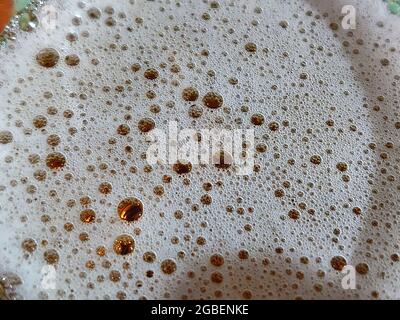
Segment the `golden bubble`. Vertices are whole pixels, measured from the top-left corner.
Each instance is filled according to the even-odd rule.
[[[170,259],[164,259],[161,264],[161,268],[162,272],[168,275],[169,275],[175,272],[177,268],[177,266],[174,260]]]
[[[125,255],[129,254],[133,252],[135,248],[135,242],[133,238],[129,235],[124,234],[119,236],[114,240],[113,247],[114,251],[119,255]]]
[[[108,194],[111,193],[112,189],[112,185],[108,182],[104,182],[100,184],[98,189],[100,193],[104,194]]]
[[[81,210],[80,216],[80,220],[85,223],[90,223],[94,221],[96,217],[95,211],[91,209],[86,209],[82,211]]]
[[[53,249],[50,249],[45,251],[43,256],[44,256],[45,261],[50,265],[56,264],[59,260],[59,255],[57,251]]]
[[[143,214],[143,205],[141,201],[139,199],[130,197],[131,198],[126,198],[120,202],[117,209],[119,217],[123,220],[128,222],[137,221],[140,219]]]
[[[46,165],[51,169],[59,169],[65,166],[66,160],[65,156],[61,153],[57,152],[53,152],[53,153],[48,154],[46,158]]]

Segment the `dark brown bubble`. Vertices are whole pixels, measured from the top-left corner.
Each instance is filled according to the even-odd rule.
[[[134,72],[136,72],[140,70],[141,69],[141,65],[139,63],[135,63],[131,65],[131,70]]]
[[[223,104],[223,98],[219,93],[215,92],[208,92],[203,98],[203,104],[207,107],[213,109],[220,108]]]
[[[119,282],[121,279],[121,274],[120,272],[116,270],[112,270],[109,275],[109,279],[113,282]]]
[[[59,260],[59,255],[57,251],[53,249],[49,249],[44,252],[44,258],[47,263],[48,264],[50,265],[57,264]]]
[[[156,254],[154,252],[148,251],[143,254],[143,260],[148,263],[152,263],[155,262],[156,258]]]
[[[132,198],[127,198],[121,201],[118,206],[117,210],[119,216],[122,220],[130,222],[137,221],[140,219],[143,214],[143,205],[141,201],[139,199],[130,197]]]
[[[103,246],[98,246],[96,249],[96,254],[101,257],[105,256],[106,252],[106,248]]]
[[[357,272],[358,273],[362,275],[364,275],[368,274],[369,270],[369,268],[368,264],[364,263],[361,263],[357,264],[355,268]]]
[[[278,189],[274,191],[274,193],[275,197],[279,198],[284,197],[285,193],[283,189]]]
[[[210,205],[212,202],[212,197],[210,195],[206,194],[204,195],[200,198],[200,202],[205,205]]]
[[[288,214],[289,217],[294,220],[298,220],[300,218],[300,214],[297,210],[293,209],[289,211]]]
[[[117,133],[120,135],[128,135],[130,132],[130,128],[129,126],[125,124],[120,124],[122,125],[119,125],[117,129]]]
[[[37,52],[36,59],[37,63],[42,66],[48,68],[54,67],[58,62],[60,58],[58,51],[52,48],[47,48],[40,50],[38,54]]]
[[[118,254],[119,255],[127,255],[133,252],[135,248],[135,242],[133,238],[129,235],[124,234],[117,237],[114,241],[113,246],[114,252]]]
[[[224,263],[224,257],[220,254],[213,254],[210,258],[210,263],[214,266],[219,267],[223,265]]]
[[[138,123],[138,128],[142,133],[146,133],[154,129],[155,127],[155,123],[153,119],[149,118],[142,118]]]
[[[48,154],[46,158],[46,165],[51,169],[59,169],[64,167],[66,162],[66,160],[65,156],[61,153],[57,152],[53,152],[53,153]]]
[[[238,255],[239,259],[243,260],[247,260],[249,257],[249,253],[248,251],[243,249],[244,250],[240,250],[238,253]]]
[[[346,163],[342,162],[338,162],[336,166],[336,167],[339,171],[343,172],[347,171],[348,167]]]
[[[341,256],[334,256],[331,260],[331,264],[332,268],[338,271],[342,271],[342,270],[347,264],[347,262],[345,258]]]
[[[47,139],[47,143],[51,146],[55,147],[55,146],[59,145],[60,141],[61,143],[61,139],[58,135],[54,134],[51,134],[53,135],[49,135]]]
[[[331,22],[330,25],[329,24],[331,30],[336,31],[339,29],[339,25],[335,22]]]
[[[218,284],[223,282],[224,278],[223,274],[220,272],[216,271],[211,274],[210,278],[213,283],[218,283]]]
[[[262,114],[256,113],[258,114],[253,114],[251,118],[251,123],[258,126],[263,124],[264,122],[264,116]]]
[[[65,63],[69,66],[77,66],[79,64],[80,60],[79,56],[78,56],[75,54],[70,54],[65,57]]]
[[[39,170],[35,170],[33,174],[34,178],[39,181],[44,181],[46,178],[47,174],[45,170],[37,169]]]
[[[170,259],[166,259],[162,261],[161,265],[161,269],[163,273],[169,275],[175,272],[177,268],[177,266],[174,260]]]
[[[145,70],[144,75],[145,78],[150,80],[154,80],[158,78],[159,74],[157,70],[153,68],[148,68],[150,69]]]
[[[257,45],[255,43],[251,42],[247,43],[246,43],[245,47],[246,51],[253,53],[257,51]]]
[[[88,16],[92,19],[99,19],[101,16],[101,11],[97,8],[93,7],[87,10],[87,12]]]
[[[191,172],[192,168],[192,164],[190,162],[184,161],[178,161],[173,165],[173,169],[176,173],[181,174],[186,174],[190,172]]]
[[[32,122],[35,128],[40,129],[46,126],[47,124],[47,118],[45,116],[39,115],[35,117],[34,118]]]
[[[182,94],[182,98],[186,101],[192,101],[192,102],[197,100],[199,95],[199,93],[196,88],[192,87],[188,87],[184,89],[183,88]]]
[[[193,105],[189,107],[188,112],[189,116],[193,118],[197,118],[201,117],[203,113],[203,109],[200,107],[196,105]]]
[[[272,131],[277,131],[279,128],[279,124],[276,122],[271,122],[268,124],[268,128]]]
[[[321,164],[322,160],[322,158],[318,155],[314,155],[310,157],[310,162],[316,165],[317,165]]]

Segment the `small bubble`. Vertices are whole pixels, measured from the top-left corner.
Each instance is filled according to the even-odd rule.
[[[53,153],[48,154],[46,158],[46,165],[51,169],[59,169],[65,166],[66,160],[65,156],[61,153],[57,152],[53,152]]]
[[[159,74],[157,70],[153,68],[148,68],[150,69],[145,70],[144,75],[145,78],[150,80],[154,80],[158,78]]]
[[[58,263],[59,259],[59,255],[57,251],[53,249],[49,249],[44,252],[44,258],[46,262],[50,265],[52,265]]]
[[[220,267],[221,266],[224,264],[224,257],[222,255],[218,254],[213,254],[210,258],[210,263],[214,266]]]
[[[126,198],[120,202],[117,209],[119,217],[123,220],[126,221],[130,222],[139,220],[143,214],[143,205],[141,201],[139,199],[130,197],[132,198]]]
[[[141,133],[146,133],[154,129],[155,127],[155,123],[153,119],[149,118],[144,118],[139,121],[138,126],[139,131],[143,132]]]
[[[208,92],[203,98],[203,104],[209,108],[214,109],[221,107],[223,103],[223,98],[219,93],[215,92]]]
[[[129,235],[124,234],[119,236],[114,240],[113,247],[114,251],[119,255],[125,255],[129,254],[133,252],[135,248],[135,242],[133,238]]]
[[[57,50],[56,50],[52,48],[47,48],[40,50],[38,54],[36,56],[36,60],[38,64],[44,67],[49,68],[53,67],[58,63],[60,56]]]
[[[86,209],[82,211],[81,210],[80,216],[80,220],[85,223],[90,223],[94,221],[96,217],[95,211],[91,209]]]
[[[192,101],[192,102],[197,100],[199,95],[198,90],[192,87],[188,87],[184,89],[183,88],[182,94],[182,98],[186,101]]]
[[[13,140],[13,134],[9,131],[0,131],[0,144],[7,144],[12,142]]]
[[[177,268],[177,266],[174,260],[170,259],[164,259],[161,264],[161,268],[162,272],[168,275],[169,275],[175,272]]]
[[[65,57],[65,63],[69,66],[77,66],[79,64],[80,60],[79,56],[78,56],[75,54],[70,54]]]
[[[331,260],[331,264],[332,268],[338,271],[342,271],[342,270],[347,264],[347,262],[345,258],[341,256],[334,256]]]
[[[318,155],[314,155],[310,157],[310,162],[316,165],[317,165],[321,164],[322,160],[322,158]]]
[[[35,240],[30,238],[28,238],[24,240],[21,245],[24,250],[30,253],[34,252],[36,250],[37,246],[37,244]]]

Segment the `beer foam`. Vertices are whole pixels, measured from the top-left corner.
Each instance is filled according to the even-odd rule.
[[[50,1],[46,3],[57,11],[55,29],[40,27],[33,33],[17,32],[15,41],[0,49],[0,100],[3,108],[0,114],[0,132],[10,132],[13,140],[0,144],[0,272],[14,272],[24,281],[17,289],[25,299],[297,299],[399,298],[398,245],[399,113],[399,18],[388,16],[375,1],[350,1],[356,10],[357,29],[343,30],[341,9],[348,1],[169,1]],[[148,164],[145,155],[150,143],[145,132],[155,128],[167,132],[171,121],[178,122],[178,129],[254,130],[255,140],[248,143],[255,149],[254,168],[250,174],[237,175],[233,166],[193,165],[174,169],[174,163]],[[356,290],[342,288],[343,268],[354,266]],[[37,247],[30,253],[26,239],[32,239]],[[82,211],[89,209],[92,217],[82,218]],[[120,206],[124,199],[132,202]]]

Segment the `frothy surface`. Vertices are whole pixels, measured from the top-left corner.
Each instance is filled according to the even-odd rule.
[[[341,3],[328,1],[201,1],[96,1],[49,1],[58,11],[57,29],[18,34],[16,41],[1,49],[0,84],[0,211],[0,272],[14,272],[23,280],[18,290],[23,297],[33,299],[147,299],[250,298],[259,299],[306,298],[398,298],[399,270],[398,224],[399,208],[399,80],[399,18],[388,19],[382,7],[371,1],[356,1],[358,27],[351,31],[341,29]],[[254,129],[255,166],[251,175],[237,175],[231,166],[149,165],[144,156],[149,145],[145,133],[155,128],[168,130],[169,121],[178,121],[179,128]],[[358,290],[342,290],[340,272],[346,264],[355,266]],[[56,289],[47,289],[43,284],[43,267],[51,265],[56,270]]]

